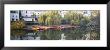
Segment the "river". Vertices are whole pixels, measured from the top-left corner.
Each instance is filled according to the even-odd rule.
[[[89,32],[83,29],[78,28],[76,29],[70,29],[56,30],[50,30],[52,29],[48,30],[44,30],[46,31],[42,30],[35,31],[23,30],[11,30],[11,40],[100,40],[100,33],[96,31],[89,31]]]

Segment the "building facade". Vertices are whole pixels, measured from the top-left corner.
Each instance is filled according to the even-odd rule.
[[[11,9],[10,14],[11,19],[9,20],[14,21],[20,20],[19,19],[19,11],[17,10],[12,10]]]
[[[21,10],[21,16],[22,16],[24,21],[36,21],[36,18],[38,18],[40,13],[42,12],[35,10]]]
[[[41,15],[41,11],[31,10],[11,10],[10,13],[11,21],[16,21],[22,19],[25,21],[36,21],[36,20],[39,16],[40,13]]]

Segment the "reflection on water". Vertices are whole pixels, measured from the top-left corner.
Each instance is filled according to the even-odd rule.
[[[100,36],[99,31],[87,31],[83,29],[79,28],[75,29],[71,29],[57,30],[49,30],[41,31],[43,30],[35,31],[21,30],[11,30],[11,40],[100,40]]]

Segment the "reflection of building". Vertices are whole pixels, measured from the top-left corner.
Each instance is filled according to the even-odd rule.
[[[12,40],[40,40],[40,36],[36,33],[28,33],[24,35],[14,36],[11,37]]]
[[[13,20],[14,21],[19,20],[19,12],[20,11],[16,10],[17,11],[14,10],[10,11],[11,22]]]

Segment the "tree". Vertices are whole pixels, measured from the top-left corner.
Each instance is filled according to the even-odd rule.
[[[18,21],[11,22],[11,29],[22,29],[26,26],[25,25],[24,21],[20,21],[22,20]]]
[[[61,22],[61,17],[59,13],[58,14],[58,10],[50,10],[46,11],[40,15],[39,20],[38,18],[39,23],[42,23],[44,25],[59,25]]]
[[[32,21],[34,21],[35,16],[36,18],[36,14],[34,13],[30,16],[33,18]]]
[[[68,23],[73,25],[74,24],[75,25],[79,25],[81,18],[82,20],[83,14],[79,13],[78,12],[80,11],[76,11],[72,10],[74,11],[71,10],[67,12],[64,16],[64,17],[67,22]]]

